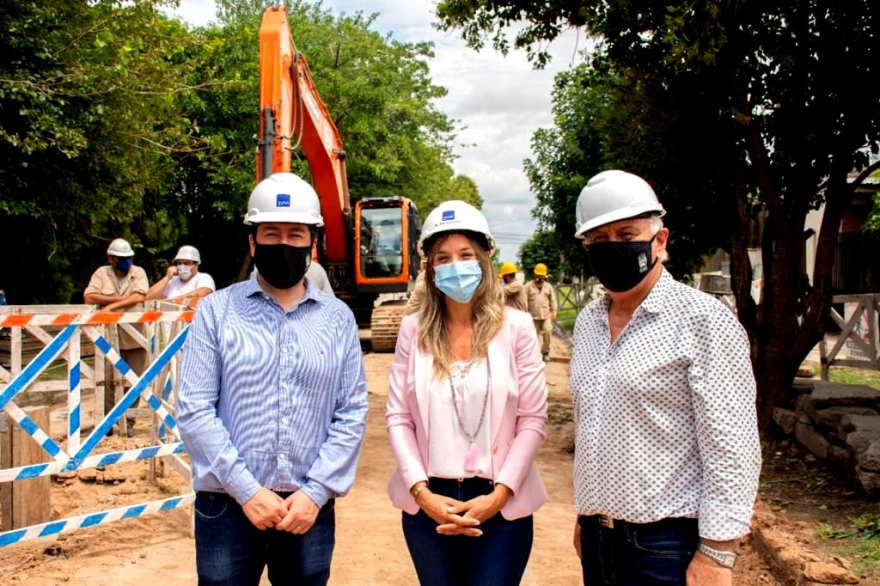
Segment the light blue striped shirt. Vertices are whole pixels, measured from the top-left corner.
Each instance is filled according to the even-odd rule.
[[[263,487],[278,491],[302,491],[320,507],[332,498],[346,494],[352,485],[364,435],[368,402],[362,355],[354,315],[344,303],[308,286],[304,298],[287,313],[252,278],[214,293],[201,301],[184,346],[177,402],[179,429],[190,456],[195,490],[226,492],[243,505]]]

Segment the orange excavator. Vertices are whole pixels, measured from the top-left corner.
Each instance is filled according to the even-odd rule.
[[[300,147],[310,167],[313,185],[319,197],[325,226],[319,236],[315,255],[318,262],[325,268],[336,295],[351,307],[361,327],[370,326],[373,351],[393,351],[405,305],[405,294],[412,291],[419,268],[417,243],[421,227],[415,203],[404,197],[361,197],[352,206],[346,172],[346,153],[338,130],[316,88],[306,60],[292,42],[286,7],[269,7],[264,14],[260,31],[260,131],[257,138],[256,175],[257,182],[274,173],[290,171],[292,152]],[[379,303],[380,297],[393,300]]]

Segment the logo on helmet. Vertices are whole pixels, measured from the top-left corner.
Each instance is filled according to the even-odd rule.
[[[291,199],[289,194],[276,194],[276,207],[291,207]]]
[[[450,210],[448,211],[443,211],[442,214],[442,221],[447,221],[456,219],[455,218],[455,212],[454,210]]]

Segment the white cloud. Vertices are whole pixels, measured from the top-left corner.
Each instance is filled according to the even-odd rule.
[[[214,0],[180,0],[179,5],[176,9],[170,12],[180,17],[182,20],[195,26],[204,26],[211,22],[216,21],[215,17],[216,9]]]
[[[456,149],[455,172],[470,176],[475,181],[485,202],[483,210],[498,237],[502,261],[515,261],[518,247],[533,231],[535,224],[530,215],[535,200],[523,171],[523,159],[531,157],[530,140],[535,129],[552,124],[551,95],[555,73],[569,66],[578,44],[578,34],[574,31],[566,32],[548,48],[554,57],[549,67],[541,71],[532,69],[523,52],[511,52],[506,58],[490,48],[477,52],[467,48],[456,32],[444,33],[433,28],[434,0],[325,0],[323,6],[337,13],[353,14],[358,11],[368,14],[379,13],[373,28],[404,42],[431,41],[435,42],[435,57],[430,64],[433,81],[449,90],[447,96],[437,102],[438,108],[462,126],[457,142],[466,145]],[[214,19],[213,0],[182,0],[175,13],[194,25],[203,25]]]

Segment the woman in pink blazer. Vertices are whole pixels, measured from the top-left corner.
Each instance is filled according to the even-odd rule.
[[[545,501],[547,496],[534,462],[545,436],[546,410],[546,383],[538,340],[529,314],[503,306],[503,297],[489,258],[495,245],[483,214],[465,202],[449,201],[439,206],[427,216],[419,242],[420,252],[426,260],[425,296],[417,311],[403,319],[391,370],[386,419],[390,443],[398,466],[388,486],[392,504],[402,510],[403,531],[421,585],[519,585],[532,548],[533,514]]]

